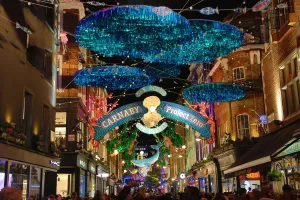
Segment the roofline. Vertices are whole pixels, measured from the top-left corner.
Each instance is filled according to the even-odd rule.
[[[242,164],[224,171],[224,174],[227,174],[242,170],[248,168],[259,165],[271,162],[271,157],[269,156],[267,156],[253,161],[251,161],[247,163]]]

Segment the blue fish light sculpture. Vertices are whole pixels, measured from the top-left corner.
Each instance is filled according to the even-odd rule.
[[[215,9],[210,7],[204,7],[206,8],[202,8],[200,11],[201,14],[206,15],[219,14],[219,11],[217,6]]]
[[[158,145],[151,145],[151,149],[152,148],[156,150],[158,151],[152,156],[148,158],[139,160],[132,160],[132,162],[135,166],[142,167],[151,167],[151,165],[155,163],[158,160],[160,152],[159,150],[162,145],[160,142]]]

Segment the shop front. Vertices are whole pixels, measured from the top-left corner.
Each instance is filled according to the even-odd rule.
[[[62,195],[64,197],[70,196],[72,192],[77,192],[80,197],[89,196],[93,194],[93,180],[95,184],[95,177],[94,177],[96,168],[93,164],[89,164],[88,158],[81,154],[77,152],[64,152],[62,156],[61,164],[61,168],[58,172],[57,181],[57,193]]]
[[[96,189],[96,163],[92,161],[89,161],[88,165],[87,180],[87,193],[89,196],[90,197],[94,197]]]
[[[22,192],[22,200],[25,200],[31,195],[35,196],[36,200],[39,200],[51,194],[56,194],[56,179],[57,171],[60,166],[60,159],[53,157],[49,157],[45,155],[40,154],[18,147],[19,146],[8,145],[4,143],[0,143],[0,190],[6,187],[14,187],[19,188]]]
[[[222,192],[233,192],[237,191],[237,182],[236,177],[233,177],[225,178],[224,173],[225,170],[229,169],[232,164],[236,161],[236,149],[235,149],[232,147],[231,149],[227,150],[216,155],[214,156],[217,158],[220,168],[221,174],[220,172],[221,177],[217,180],[220,180],[222,183]]]
[[[96,184],[96,190],[99,190],[101,194],[104,194],[106,192],[107,178],[108,176],[109,178],[109,175],[107,171],[103,169],[103,167],[99,165],[97,167]]]
[[[297,162],[297,155],[299,155],[299,133],[300,123],[296,122],[292,124],[260,138],[259,142],[238,160],[228,169],[224,171],[225,178],[232,178],[236,177],[237,183],[237,188],[245,188],[258,189],[267,193],[271,190],[274,192],[281,192],[280,189],[275,189],[281,187],[272,187],[272,181],[267,178],[269,172],[277,171],[282,173],[283,177],[281,185],[286,184],[294,184],[294,188],[298,188],[297,177],[291,174],[298,174],[299,162]]]
[[[212,162],[208,162],[210,163],[205,164],[203,168],[202,166],[197,173],[196,176],[197,181],[195,182],[198,182],[199,189],[201,192],[210,193],[208,192],[216,193],[216,173],[215,164]]]
[[[300,194],[300,139],[297,139],[287,148],[281,152],[273,159],[272,164],[272,171],[273,171],[281,172],[282,175],[281,180],[276,183],[272,183],[273,188],[277,193],[277,190],[279,190],[278,192],[282,192],[281,189],[284,184],[288,184],[292,187]]]

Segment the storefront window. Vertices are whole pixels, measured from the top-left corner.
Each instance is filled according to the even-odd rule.
[[[10,173],[12,177],[11,181],[9,184],[9,186],[17,188],[21,190],[22,190],[22,199],[25,200],[26,200],[27,190],[27,186],[28,186],[27,182],[28,178],[29,166],[22,164],[12,162],[10,165]]]
[[[86,193],[86,178],[85,171],[81,170],[80,171],[80,197],[85,197]]]
[[[70,196],[71,194],[71,190],[70,192],[71,186],[71,176],[72,178],[71,174],[58,174],[57,177],[57,190],[56,190],[58,194],[62,195],[64,197]]]
[[[5,169],[6,161],[2,160],[0,160],[0,191],[4,188],[5,180]]]
[[[261,190],[260,179],[260,174],[259,172],[255,172],[253,173],[248,174],[244,175],[240,175],[239,177],[241,186],[241,188],[245,188],[248,191],[249,188],[251,188],[251,190],[256,189]]]
[[[39,200],[40,193],[41,177],[41,168],[36,167],[32,167],[31,170],[31,180],[30,191],[30,195],[36,196],[34,197],[36,198],[34,199]]]

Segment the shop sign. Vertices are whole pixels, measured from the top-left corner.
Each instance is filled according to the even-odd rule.
[[[68,141],[70,142],[74,142],[76,137],[75,134],[69,134],[68,137]]]
[[[86,162],[82,160],[79,160],[79,166],[83,168],[87,167],[86,166]]]
[[[60,162],[52,160],[50,160],[50,164],[55,166],[60,167]]]
[[[252,173],[246,174],[246,179],[253,180],[259,180],[260,178],[260,172],[256,172]]]
[[[90,164],[89,168],[90,172],[95,173],[96,171],[96,169],[94,165]]]

